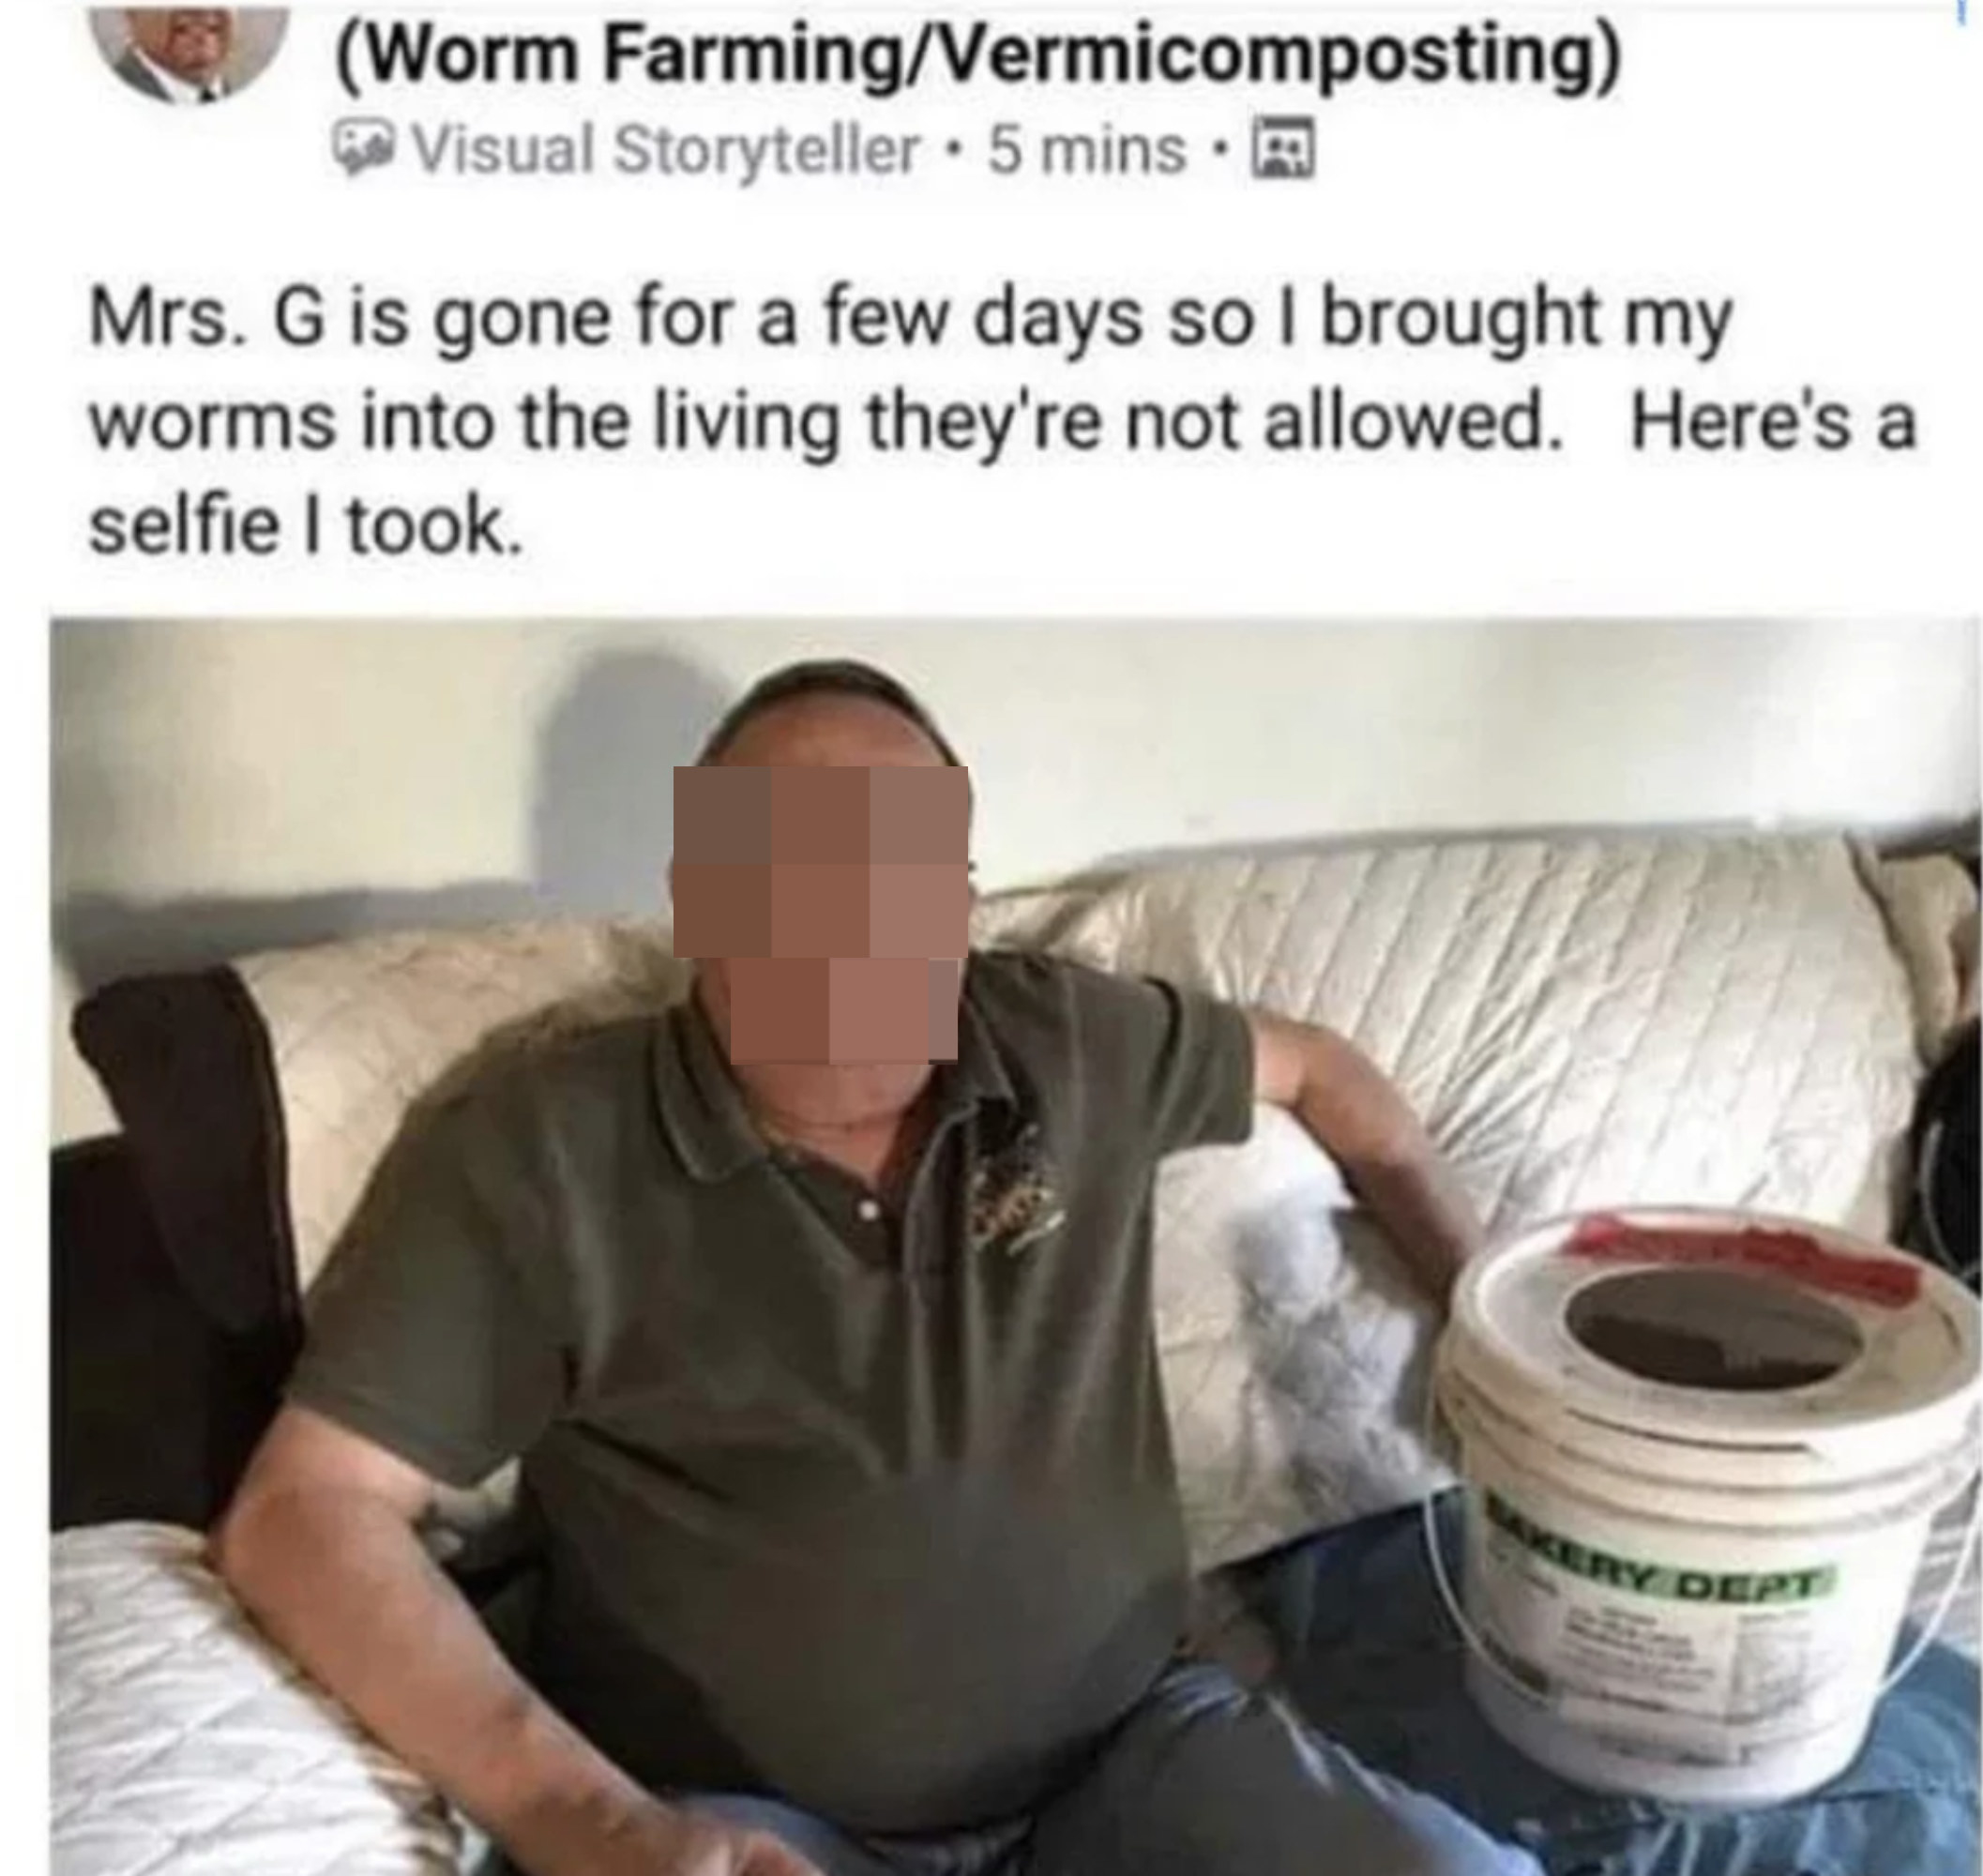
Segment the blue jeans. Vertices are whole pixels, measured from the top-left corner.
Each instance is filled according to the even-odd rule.
[[[1360,1759],[1445,1800],[1495,1834],[1534,1847],[1552,1876],[1948,1876],[1978,1870],[1978,1677],[1975,1663],[1936,1646],[1882,1703],[1866,1746],[1853,1766],[1817,1793],[1784,1804],[1735,1809],[1682,1806],[1581,1789],[1532,1763],[1491,1731],[1463,1688],[1465,1651],[1440,1605],[1427,1563],[1420,1510],[1416,1506],[1363,1520],[1234,1567],[1242,1598],[1276,1640],[1281,1687],[1309,1722]],[[1438,1506],[1449,1555],[1458,1555],[1461,1514],[1457,1493]]]
[[[1026,1820],[963,1833],[916,1838],[857,1838],[775,1800],[726,1795],[687,1796],[682,1803],[783,1840],[826,1876],[1541,1876],[1528,1853],[1497,1843],[1446,1805],[1372,1771],[1306,1726],[1276,1700],[1247,1691],[1222,1669],[1198,1662],[1175,1664],[1110,1736],[1086,1772]]]

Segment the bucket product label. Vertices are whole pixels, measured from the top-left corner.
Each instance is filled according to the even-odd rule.
[[[1528,1507],[1483,1481],[1469,1523],[1469,1597],[1492,1653],[1552,1721],[1627,1754],[1678,1764],[1764,1765],[1771,1753],[1871,1702],[1912,1573],[1872,1553],[1886,1533],[1837,1540],[1814,1554],[1781,1539],[1733,1537],[1661,1547],[1659,1526],[1556,1515],[1557,1500]]]
[[[1681,1602],[1732,1605],[1804,1603],[1835,1593],[1839,1579],[1837,1567],[1829,1564],[1790,1570],[1715,1571],[1672,1566],[1597,1549],[1536,1522],[1496,1492],[1484,1494],[1488,1520],[1521,1547],[1567,1573],[1605,1586]]]

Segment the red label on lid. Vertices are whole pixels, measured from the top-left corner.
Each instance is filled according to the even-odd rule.
[[[1904,1307],[1917,1301],[1921,1286],[1921,1269],[1907,1259],[1848,1254],[1834,1250],[1808,1233],[1783,1228],[1643,1225],[1612,1215],[1595,1215],[1580,1220],[1563,1249],[1569,1255],[1620,1262],[1703,1264],[1753,1269],[1787,1278],[1801,1284],[1887,1307]]]

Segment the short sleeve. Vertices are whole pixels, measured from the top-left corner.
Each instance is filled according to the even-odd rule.
[[[1234,1005],[1156,979],[1142,979],[1133,986],[1147,1006],[1148,1096],[1151,1122],[1160,1155],[1200,1145],[1240,1143],[1249,1137],[1253,1123],[1254,1055],[1251,1028],[1243,1010]]]
[[[526,1142],[485,1103],[465,1097],[412,1125],[389,1152],[307,1302],[306,1346],[287,1385],[287,1398],[384,1446],[444,1484],[469,1487],[530,1448],[564,1404],[569,1369],[544,1192],[535,1179]]]
[[[1072,1070],[1087,1087],[1094,1114],[1111,1129],[1134,1124],[1152,1157],[1200,1145],[1239,1143],[1251,1134],[1254,1094],[1253,1043],[1250,1026],[1241,1007],[1157,978],[1118,976],[1067,963],[1052,963],[1069,1004],[1076,1051]]]

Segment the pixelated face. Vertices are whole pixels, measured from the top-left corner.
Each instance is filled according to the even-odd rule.
[[[955,1059],[962,961],[968,949],[970,792],[966,771],[943,764],[917,734],[893,741],[843,710],[841,734],[795,745],[791,737],[763,752],[802,759],[677,768],[675,785],[674,938],[677,954],[700,961],[715,980],[713,1001],[733,1063],[872,1065]]]
[[[231,51],[235,22],[231,8],[134,8],[127,10],[128,29],[134,43],[158,66],[192,83],[206,83],[219,73]]]

